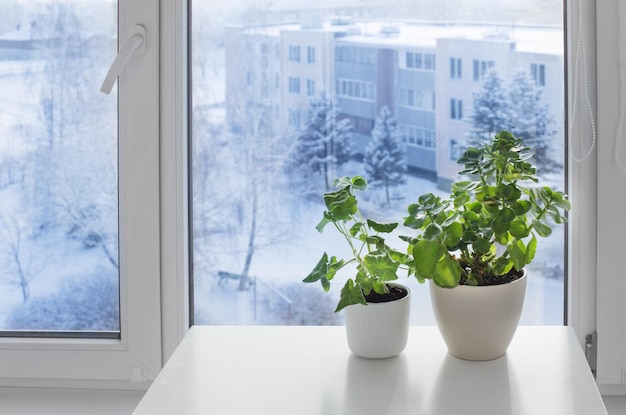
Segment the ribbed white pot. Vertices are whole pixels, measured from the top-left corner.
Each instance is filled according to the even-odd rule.
[[[519,323],[526,289],[526,270],[523,276],[517,280],[507,284],[488,286],[469,286],[463,285],[450,289],[439,287],[431,281],[430,286],[431,297],[435,316],[441,334],[451,354],[460,358],[468,360],[492,360],[505,354]]]
[[[345,309],[345,321],[348,344],[353,353],[359,356],[367,358],[385,358],[394,356],[402,352],[407,345],[410,313],[410,289],[399,284],[392,284],[407,289],[408,295],[401,299],[383,303],[370,303],[366,306],[358,304],[350,306]]]

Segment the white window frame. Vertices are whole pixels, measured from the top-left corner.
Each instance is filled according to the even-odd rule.
[[[120,0],[120,39],[124,39],[134,23],[146,25],[147,53],[129,61],[129,68],[120,79],[120,171],[121,226],[120,239],[122,283],[121,314],[122,340],[0,339],[0,385],[146,388],[150,382],[129,382],[135,368],[145,368],[147,381],[154,378],[187,330],[189,324],[187,174],[187,66],[186,0]],[[597,206],[608,201],[596,199],[598,158],[596,152],[581,164],[569,160],[568,194],[574,205],[570,215],[568,238],[569,242],[568,324],[574,327],[580,342],[584,344],[585,334],[596,330],[597,304],[597,263],[605,253],[597,253]],[[576,115],[570,111],[575,90],[581,98],[586,81],[594,117],[596,105],[609,108],[600,96],[596,100],[596,25],[604,28],[604,21],[596,22],[596,0],[571,0],[568,6],[568,68],[573,68],[575,54],[573,49],[577,35],[578,1],[583,9],[583,37],[589,62],[587,82],[580,74],[575,85],[572,79],[572,70],[568,70],[569,117],[576,117],[572,129],[576,137],[591,137],[592,125],[585,104],[578,104]],[[602,82],[620,84],[617,71]],[[598,19],[608,19],[607,15],[599,15]]]
[[[168,152],[170,140],[160,140],[164,133],[181,130],[176,135],[181,139],[185,127],[179,112],[172,115],[160,104],[171,98],[171,103],[182,110],[184,106],[180,95],[183,90],[176,82],[182,80],[182,44],[187,38],[179,31],[171,30],[167,36],[160,35],[160,25],[164,30],[184,27],[183,1],[164,1],[162,5],[179,13],[164,13],[160,23],[159,2],[119,0],[119,42],[121,46],[135,24],[141,24],[146,28],[145,53],[130,58],[118,79],[119,161],[120,339],[14,338],[0,338],[0,386],[19,386],[145,389],[161,369],[165,353],[170,353],[184,333],[184,317],[175,311],[182,308],[177,304],[173,311],[174,298],[187,299],[181,294],[162,301],[162,293],[181,281],[174,278],[184,266],[170,257],[161,257],[162,250],[170,248],[178,259],[186,246],[170,243],[182,237],[172,238],[172,234],[184,228],[180,223],[181,211],[176,211],[176,220],[164,219],[184,203],[162,202],[167,197],[173,200],[172,189],[184,189],[167,182],[182,181],[183,163],[176,166],[181,173],[165,176],[172,165],[180,161],[181,151]],[[170,46],[179,41],[177,47],[168,48],[160,55],[160,40]],[[169,275],[164,280],[163,291],[161,285],[161,275]],[[164,337],[163,330],[175,334]],[[166,56],[171,49],[177,56]],[[102,99],[117,99],[115,94]]]

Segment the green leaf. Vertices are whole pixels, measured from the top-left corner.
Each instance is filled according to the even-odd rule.
[[[336,272],[340,269],[345,265],[345,261],[343,260],[338,260],[334,255],[330,260],[328,264],[328,269],[326,275],[327,280],[329,281],[333,279],[336,274]]]
[[[333,182],[333,186],[336,187],[346,188],[352,185],[352,180],[349,176],[345,176],[340,178],[336,178]]]
[[[322,278],[327,276],[329,263],[327,253],[324,253],[314,268],[309,274],[302,282],[309,283],[316,282]]]
[[[389,233],[396,229],[398,225],[398,223],[379,223],[374,221],[368,218],[367,222],[368,226],[372,229],[377,232],[384,233]]]
[[[324,213],[324,217],[323,218],[316,227],[317,231],[321,233],[326,225],[332,222],[332,218],[330,217],[328,212],[325,211]]]
[[[326,193],[324,196],[324,200],[328,210],[329,216],[331,220],[347,220],[357,212],[357,199],[345,188],[334,192]]]
[[[452,288],[458,286],[462,272],[461,267],[456,260],[447,255],[445,255],[436,265],[435,272],[433,276],[433,281],[439,286],[445,288]]]
[[[477,252],[481,254],[486,254],[490,252],[491,248],[491,244],[488,240],[483,238],[479,238],[473,245]]]
[[[526,258],[525,260],[526,264],[530,264],[533,260],[535,256],[537,245],[537,241],[536,237],[533,236],[530,241],[526,249]]]
[[[386,284],[385,282],[378,280],[374,280],[373,283],[373,289],[376,293],[381,294],[385,294],[389,293],[389,289]]]
[[[367,269],[370,275],[374,276],[383,281],[390,281],[398,279],[396,273],[399,266],[399,262],[393,260],[388,252],[383,253],[369,254],[363,258],[363,264]]]
[[[419,240],[413,247],[413,253],[416,272],[419,277],[428,279],[432,279],[434,273],[438,262],[448,252],[439,243],[427,240]]]
[[[525,214],[529,211],[530,211],[532,205],[530,201],[524,200],[520,200],[512,207],[514,211],[517,216],[521,216]]]
[[[521,270],[526,264],[526,247],[522,240],[516,240],[508,246],[508,251],[511,257],[514,266],[517,271]]]
[[[454,200],[454,204],[455,208],[458,208],[470,201],[470,197],[467,193],[463,193],[455,198]]]
[[[513,237],[520,239],[527,237],[529,235],[530,231],[526,225],[524,221],[518,220],[514,220],[511,224],[509,231]]]
[[[423,237],[428,240],[433,240],[437,238],[443,231],[441,227],[436,223],[430,223],[426,228],[423,233]]]
[[[492,223],[492,227],[494,231],[497,235],[502,234],[504,234],[508,232],[510,228],[510,222],[505,222],[498,218]]]
[[[532,222],[533,228],[538,232],[536,233],[543,237],[547,237],[551,235],[552,232],[551,227],[537,220],[536,220]]]
[[[359,285],[356,285],[353,280],[349,279],[341,290],[340,299],[335,312],[337,312],[348,306],[358,304],[368,305]]]
[[[503,222],[512,222],[515,218],[516,216],[514,211],[510,208],[503,208],[498,215],[499,220]]]
[[[512,260],[502,257],[498,257],[500,258],[497,258],[494,264],[494,273],[497,275],[504,275],[508,273],[513,267],[514,264]]]
[[[406,217],[404,221],[404,225],[410,228],[415,229],[419,229],[423,226],[425,219],[426,218],[422,215],[418,216],[410,216]]]
[[[363,224],[362,222],[356,222],[349,230],[349,234],[354,237],[361,231]]]
[[[361,176],[356,176],[351,179],[352,186],[356,189],[361,190],[365,190],[367,187],[367,183],[366,179]]]
[[[445,235],[444,244],[448,247],[454,247],[458,245],[462,238],[463,234],[463,227],[461,223],[457,222],[452,222],[445,230]]]

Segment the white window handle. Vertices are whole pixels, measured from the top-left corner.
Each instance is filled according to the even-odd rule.
[[[132,34],[123,45],[111,66],[105,78],[100,90],[107,95],[110,94],[117,78],[120,74],[127,62],[133,54],[140,55],[145,52],[145,27],[142,25],[135,25],[132,30]]]

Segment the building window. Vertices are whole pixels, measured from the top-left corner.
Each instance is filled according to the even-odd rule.
[[[453,119],[459,120],[463,118],[463,104],[462,100],[453,98],[451,98],[450,101],[450,118]]]
[[[412,89],[402,88],[399,91],[399,105],[427,110],[434,110],[433,106],[434,104],[434,94],[430,91],[425,91]]]
[[[289,48],[289,61],[292,62],[300,62],[300,46],[296,45],[290,45]]]
[[[335,58],[336,62],[359,64],[360,65],[375,65],[375,54],[376,52],[374,48],[365,47],[349,46],[340,46],[335,48]]]
[[[415,52],[405,52],[405,67],[408,69],[419,69],[433,71],[435,70],[435,56],[434,54]]]
[[[477,60],[473,60],[473,80],[478,81],[482,80],[489,70],[495,67],[494,61]]]
[[[450,141],[450,160],[454,162],[455,162],[462,156],[466,149],[466,147],[461,145],[458,140],[452,139]]]
[[[436,145],[435,138],[435,132],[432,130],[420,127],[409,125],[400,125],[399,128],[400,133],[402,136],[405,143],[424,148],[429,149],[434,149]]]
[[[355,98],[363,100],[374,101],[375,99],[375,88],[373,83],[354,80],[339,79],[335,81],[337,95],[345,97]]]
[[[530,65],[531,78],[532,78],[536,85],[541,86],[545,86],[545,65],[543,64],[534,64],[534,63]]]
[[[436,69],[435,66],[435,55],[433,54],[424,54],[424,69],[433,71]]]
[[[461,59],[452,57],[450,59],[450,78],[453,79],[461,79],[462,77],[462,68]]]
[[[312,64],[310,63],[315,63],[315,48],[311,46],[308,46],[307,49],[307,63]]]
[[[289,116],[288,121],[289,125],[291,128],[296,130],[300,129],[300,112],[296,110],[289,109],[288,118]]]
[[[288,89],[289,93],[294,94],[300,94],[300,78],[294,77],[289,77],[289,82]]]
[[[310,79],[307,79],[307,86],[306,84],[307,90],[307,96],[314,96],[315,94],[315,81]]]

